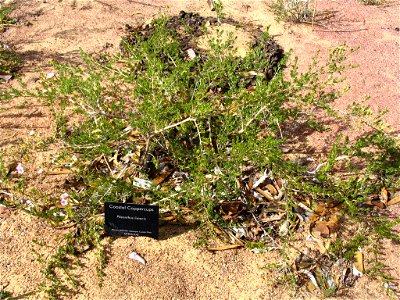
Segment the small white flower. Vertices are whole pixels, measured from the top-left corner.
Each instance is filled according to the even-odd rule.
[[[196,55],[195,51],[191,48],[187,50],[188,56],[190,60],[193,60],[196,56]]]
[[[24,169],[21,163],[19,163],[16,168],[18,174],[23,174],[24,173]]]
[[[55,75],[55,73],[51,72],[46,75],[47,79],[53,78]]]
[[[28,206],[26,208],[28,211],[32,210],[30,209],[35,206],[33,202],[30,200],[26,200],[25,204]]]
[[[36,133],[35,130],[31,130],[29,133],[30,136],[32,136]]]
[[[61,206],[65,206],[68,205],[68,201],[69,195],[68,193],[64,193],[60,195],[60,200],[61,198],[60,202]]]
[[[61,211],[60,211],[56,212],[54,212],[53,215],[55,217],[63,217],[67,215],[63,212]]]

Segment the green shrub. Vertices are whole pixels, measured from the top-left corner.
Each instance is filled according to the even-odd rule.
[[[223,216],[220,209],[221,202],[242,202],[251,217],[263,204],[253,205],[241,182],[249,168],[255,173],[267,172],[273,178],[286,180],[285,195],[277,205],[285,212],[285,218],[276,226],[268,229],[268,234],[275,239],[280,239],[278,229],[288,222],[290,230],[296,228],[299,201],[307,197],[314,200],[343,203],[345,211],[357,216],[360,204],[368,195],[381,189],[372,178],[379,175],[388,187],[399,183],[399,146],[396,139],[380,127],[382,115],[368,124],[375,128],[354,142],[339,136],[318,169],[311,172],[299,162],[287,159],[282,149],[291,146],[290,128],[295,124],[301,124],[308,130],[326,130],[326,125],[316,117],[315,111],[350,126],[351,116],[362,115],[366,108],[355,105],[347,115],[334,110],[330,105],[348,89],[336,87],[343,82],[342,74],[346,67],[346,57],[352,51],[344,46],[331,50],[328,61],[321,65],[316,57],[305,73],[299,73],[296,60],[283,72],[288,62],[288,56],[277,62],[264,55],[265,44],[271,42],[267,33],[260,37],[260,42],[250,49],[246,57],[238,58],[233,47],[233,39],[222,42],[221,35],[210,41],[210,51],[190,59],[181,47],[177,32],[166,27],[167,18],[160,18],[154,22],[152,34],[146,37],[137,34],[130,41],[123,44],[123,54],[104,58],[100,61],[95,57],[82,53],[84,64],[80,67],[54,63],[55,77],[43,78],[36,91],[9,91],[6,96],[21,95],[34,96],[44,100],[51,108],[57,128],[56,137],[66,145],[59,158],[59,164],[70,166],[74,173],[74,182],[68,191],[72,205],[62,208],[54,206],[50,209],[33,208],[32,212],[49,220],[55,225],[68,223],[74,228],[52,258],[47,262],[46,275],[50,283],[46,290],[52,298],[68,290],[56,274],[58,270],[64,270],[74,288],[79,283],[70,277],[66,257],[78,255],[89,248],[97,248],[99,260],[99,274],[103,273],[106,252],[101,244],[103,221],[97,217],[102,214],[105,201],[129,202],[142,201],[159,205],[163,209],[181,214],[184,207],[191,209],[194,220],[208,226],[216,226],[227,231],[240,225],[240,219],[230,220]],[[179,185],[158,185],[153,183],[166,163],[168,168],[184,174]],[[150,181],[150,187],[142,188],[135,185],[138,178]],[[339,166],[344,155],[349,162],[344,166]],[[342,173],[351,169],[351,176],[336,176]],[[47,200],[55,204],[60,200],[55,198]],[[250,240],[247,245],[260,245]],[[346,254],[355,248],[349,245]]]
[[[314,14],[310,6],[310,1],[306,0],[275,0],[270,6],[271,11],[276,15],[276,17],[279,21],[283,21],[297,23],[307,22],[311,22],[314,16]]]

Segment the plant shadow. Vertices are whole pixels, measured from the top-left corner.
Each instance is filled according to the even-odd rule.
[[[159,229],[159,240],[166,240],[183,234],[189,231],[194,230],[198,228],[198,224],[174,224],[166,223],[168,224],[161,225]]]
[[[24,63],[23,71],[28,72],[32,72],[37,71],[38,68],[42,68],[48,66],[48,61],[55,61],[59,63],[64,64],[72,65],[76,66],[82,63],[81,54],[79,50],[75,50],[64,53],[50,53],[46,51],[29,50],[24,52],[17,52],[22,59]]]

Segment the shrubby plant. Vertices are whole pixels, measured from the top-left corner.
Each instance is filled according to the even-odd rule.
[[[263,35],[259,44],[250,50],[245,58],[236,57],[232,39],[223,42],[220,35],[210,41],[210,51],[191,58],[181,50],[176,32],[165,27],[167,18],[160,18],[154,22],[154,32],[147,38],[136,35],[134,45],[127,43],[122,44],[124,54],[101,58],[82,53],[83,66],[74,66],[54,63],[55,76],[43,77],[41,84],[35,91],[13,90],[4,93],[4,97],[21,96],[38,97],[47,103],[52,111],[57,128],[55,136],[65,144],[58,163],[68,167],[74,175],[66,197],[49,200],[55,205],[42,209],[39,202],[32,212],[49,220],[56,227],[72,227],[71,231],[55,254],[46,263],[45,275],[49,282],[43,287],[52,298],[70,290],[58,274],[61,269],[73,288],[80,284],[70,275],[68,258],[93,248],[97,249],[99,261],[98,274],[103,274],[106,253],[103,247],[103,204],[107,201],[134,202],[138,199],[143,202],[157,204],[166,211],[173,211],[184,220],[182,208],[190,208],[192,219],[208,227],[228,229],[238,224],[223,218],[219,209],[221,202],[241,201],[251,209],[240,183],[244,170],[250,168],[256,172],[268,171],[273,177],[285,180],[285,218],[294,230],[297,204],[303,198],[327,201],[337,201],[343,204],[343,210],[357,217],[360,206],[370,194],[379,191],[382,186],[391,187],[399,183],[399,163],[400,151],[398,141],[382,127],[382,115],[367,122],[374,128],[353,142],[340,135],[314,173],[296,160],[289,160],[285,154],[287,147],[292,147],[290,129],[295,123],[308,130],[327,130],[327,125],[317,116],[327,116],[350,127],[354,116],[365,116],[367,108],[356,104],[345,114],[334,109],[330,104],[345,92],[342,74],[346,67],[346,57],[353,51],[344,46],[331,50],[327,62],[321,65],[316,57],[305,73],[299,71],[296,58],[290,65],[286,55],[273,69],[272,77],[265,74],[272,62],[263,58],[263,46],[269,39],[267,32]],[[154,181],[171,169],[181,174],[179,185],[159,185]],[[150,187],[138,187],[137,178],[150,183]]]
[[[366,5],[381,5],[385,4],[386,1],[384,0],[358,0],[362,3]]]
[[[15,24],[16,23],[15,19],[11,18],[10,15],[15,8],[13,6],[7,5],[0,5],[0,31],[2,31],[9,25]]]
[[[269,7],[276,16],[278,20],[282,21],[298,23],[308,22],[312,22],[314,17],[315,17],[315,13],[312,8],[309,0],[275,0]]]

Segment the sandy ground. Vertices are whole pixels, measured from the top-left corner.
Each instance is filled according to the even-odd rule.
[[[120,238],[112,243],[103,287],[99,288],[95,270],[95,253],[85,255],[83,269],[75,270],[83,284],[78,294],[68,299],[311,299],[311,295],[295,292],[287,287],[275,286],[273,279],[276,275],[265,266],[279,259],[276,253],[255,254],[248,250],[242,249],[214,253],[192,247],[200,235],[198,229],[187,227],[167,226],[161,228],[161,240],[145,238]],[[400,68],[399,44],[400,10],[399,1],[389,1],[385,7],[365,6],[354,0],[316,1],[318,11],[336,11],[332,18],[321,22],[323,26],[301,25],[290,26],[275,22],[265,1],[231,1],[223,1],[226,13],[241,21],[249,21],[270,28],[271,33],[286,50],[293,48],[303,67],[308,64],[317,49],[323,50],[346,42],[348,46],[360,48],[350,58],[351,62],[359,65],[358,69],[348,70],[345,74],[351,87],[351,91],[336,104],[342,107],[367,95],[371,96],[369,103],[376,109],[389,109],[386,120],[394,130],[400,130],[399,78]],[[2,42],[13,45],[24,56],[25,64],[22,72],[22,79],[32,84],[39,75],[38,66],[50,71],[48,64],[50,58],[68,62],[79,62],[79,49],[91,52],[106,50],[112,52],[117,50],[126,23],[133,25],[146,21],[160,12],[176,13],[181,10],[192,11],[205,15],[212,15],[206,0],[171,1],[93,0],[19,0],[14,16],[20,21],[0,36]],[[63,233],[50,228],[40,220],[20,211],[10,210],[0,215],[0,285],[9,284],[6,290],[18,297],[38,287],[43,278],[41,267],[31,249],[41,251],[46,258],[51,253],[33,243],[33,239],[45,241],[54,246]],[[6,104],[0,104],[0,149],[5,150],[11,145],[28,137],[30,131],[34,130],[42,137],[50,135],[53,129],[47,108],[38,103],[27,102],[22,99],[16,99]],[[362,277],[348,294],[339,296],[340,299],[388,299],[381,282]],[[398,259],[399,245],[388,242],[384,258],[395,278],[400,278],[400,268]],[[126,258],[131,251],[139,252],[149,262],[146,267]],[[399,207],[394,207],[388,212],[399,217]],[[43,294],[25,296],[29,299],[43,299]],[[40,157],[33,160],[32,169],[44,159]],[[318,140],[314,143],[324,143]]]

